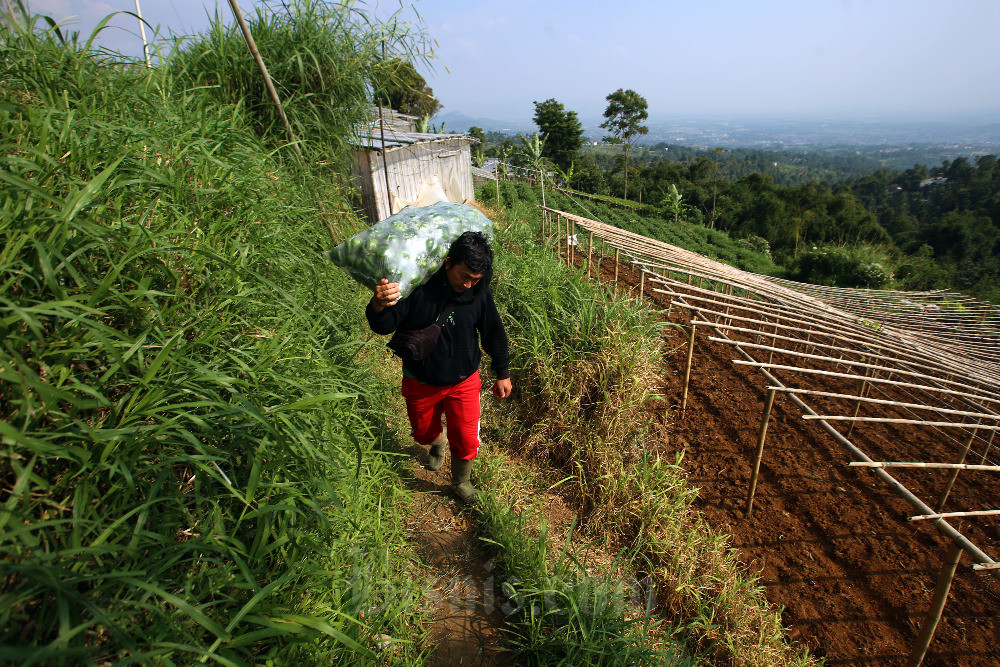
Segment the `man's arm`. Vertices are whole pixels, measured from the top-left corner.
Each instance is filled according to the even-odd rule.
[[[375,334],[385,335],[394,332],[407,313],[406,300],[400,300],[400,291],[397,283],[391,283],[384,278],[375,286],[373,296],[366,307],[365,313],[370,327]]]
[[[512,391],[509,368],[510,362],[509,348],[507,335],[493,299],[491,290],[487,290],[485,306],[479,324],[483,347],[491,358],[491,367],[497,379],[492,389],[493,393],[499,398],[503,399],[508,397]]]

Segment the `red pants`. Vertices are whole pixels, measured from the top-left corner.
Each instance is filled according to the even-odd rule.
[[[402,380],[402,394],[406,402],[407,412],[411,428],[411,434],[418,444],[429,444],[442,433],[441,415],[445,414],[447,422],[447,435],[452,456],[460,459],[471,460],[477,456],[479,445],[479,432],[481,411],[480,402],[481,381],[478,371],[467,379],[454,385],[444,386],[425,385],[416,379],[404,376]]]

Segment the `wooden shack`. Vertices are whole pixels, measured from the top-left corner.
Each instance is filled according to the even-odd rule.
[[[415,118],[384,109],[380,119],[376,110],[373,120],[357,128],[358,139],[353,162],[354,177],[366,217],[372,223],[380,221],[402,208],[404,202],[416,200],[422,185],[433,182],[436,177],[449,201],[460,202],[474,200],[475,194],[471,167],[471,145],[477,140],[467,134],[420,133],[415,130]]]

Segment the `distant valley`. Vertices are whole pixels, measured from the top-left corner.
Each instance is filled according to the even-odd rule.
[[[1000,117],[1000,112],[994,115],[984,113],[947,122],[891,120],[794,119],[790,120],[760,118],[743,120],[691,119],[666,120],[652,116],[648,122],[649,132],[636,142],[642,146],[665,143],[705,149],[716,148],[750,148],[822,153],[841,156],[864,155],[892,168],[904,169],[916,164],[937,165],[941,160],[1000,153],[1000,123],[992,120]],[[465,131],[474,125],[488,131],[506,132],[513,135],[538,131],[530,120],[511,121],[469,116],[456,111],[436,115],[433,122],[440,126],[443,121],[445,130]],[[602,118],[581,116],[585,138],[590,142],[600,141],[606,133],[599,127]]]

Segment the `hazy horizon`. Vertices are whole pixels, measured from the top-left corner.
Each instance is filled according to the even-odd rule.
[[[766,0],[750,3],[728,0],[688,3],[636,0],[611,5],[593,0],[513,0],[500,4],[471,0],[419,0],[411,5],[374,1],[363,6],[380,18],[399,11],[402,19],[419,26],[437,43],[430,67],[418,66],[447,112],[501,119],[531,119],[534,102],[554,98],[589,122],[602,114],[607,94],[619,88],[632,88],[648,99],[650,117],[709,120],[880,120],[959,122],[1000,112],[1000,50],[994,46],[1000,21],[1000,4],[994,0],[817,0],[813,2]],[[145,19],[165,33],[190,34],[204,31],[217,4],[200,0],[148,0],[141,8]],[[31,9],[59,20],[79,17],[72,27],[86,35],[101,18],[114,11],[135,11],[134,0],[30,0]],[[104,45],[137,57],[142,54],[135,18],[121,14],[99,39]],[[217,5],[228,24],[233,21],[227,4]],[[248,14],[257,3],[242,2]]]

